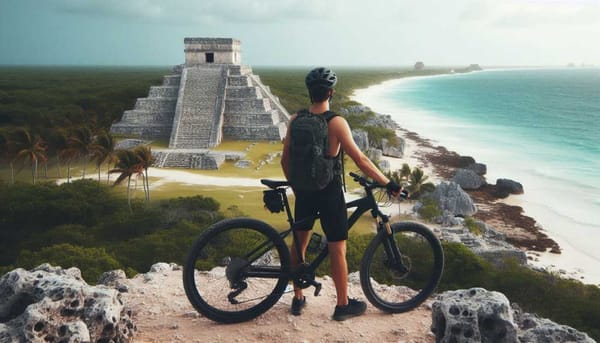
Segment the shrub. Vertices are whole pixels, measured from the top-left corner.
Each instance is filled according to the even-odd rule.
[[[76,267],[80,269],[82,273],[82,277],[90,284],[95,284],[98,278],[103,272],[116,269],[122,269],[122,266],[112,255],[108,254],[104,248],[85,248],[68,244],[59,244],[43,248],[37,252],[33,252],[29,250],[22,250],[18,258],[18,265],[28,269],[30,269],[44,263],[48,263],[60,266],[64,268]]]
[[[423,205],[418,209],[418,214],[423,218],[428,221],[433,221],[434,219],[442,214],[441,210],[440,210],[438,205],[434,200],[430,199],[423,199],[422,202]]]

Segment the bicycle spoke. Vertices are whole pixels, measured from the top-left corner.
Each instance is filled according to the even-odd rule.
[[[235,221],[227,226],[216,227],[199,240],[187,260],[184,281],[188,297],[200,312],[217,321],[230,322],[242,321],[253,318],[268,309],[281,295],[287,284],[287,273],[289,261],[289,254],[283,241],[274,230],[264,228],[256,221],[248,220],[246,221]]]

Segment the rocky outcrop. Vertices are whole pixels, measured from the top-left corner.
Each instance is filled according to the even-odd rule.
[[[520,329],[518,334],[519,342],[533,342],[556,343],[568,342],[589,343],[596,342],[586,334],[576,330],[568,326],[558,324],[546,318],[541,318],[534,314],[524,313],[516,304],[512,304],[515,321]]]
[[[497,179],[496,184],[496,196],[502,198],[506,197],[511,194],[523,194],[524,192],[522,184],[513,180],[509,179]]]
[[[428,197],[434,200],[438,205],[441,211],[448,211],[455,216],[470,216],[476,213],[477,211],[475,204],[468,194],[455,182],[446,182],[444,181],[437,185],[435,189]]]
[[[404,148],[405,144],[404,140],[398,137],[397,138],[399,142],[398,146],[393,145],[389,143],[387,139],[382,139],[382,149],[383,155],[396,158],[402,158],[404,154]]]
[[[131,318],[131,312],[123,304],[118,290],[104,286],[90,286],[82,279],[80,270],[76,268],[63,269],[44,264],[29,271],[18,268],[0,277],[0,342],[132,342],[136,327]]]
[[[482,288],[473,288],[468,290],[448,291],[438,296],[432,307],[432,331],[436,336],[436,342],[444,343],[457,342],[496,342],[517,343],[517,327],[514,322],[513,315],[508,299],[500,292],[490,292]]]
[[[464,168],[470,170],[474,172],[478,175],[482,176],[486,174],[487,172],[487,167],[485,164],[475,162],[477,163],[472,163],[465,167],[467,168]]]
[[[370,148],[369,142],[368,135],[366,131],[359,129],[354,129],[356,130],[352,130],[352,135],[355,142],[362,151],[366,151]]]
[[[468,169],[458,169],[455,174],[451,181],[456,182],[464,190],[474,190],[479,188],[486,184],[486,182],[484,178],[473,171]]]
[[[525,252],[515,247],[507,242],[505,235],[497,231],[480,221],[475,222],[481,234],[474,234],[469,229],[464,226],[464,220],[461,218],[454,218],[460,225],[449,227],[441,227],[439,236],[440,240],[464,244],[468,248],[475,254],[483,258],[487,261],[496,266],[501,266],[508,260],[513,260],[522,265],[527,265],[527,257]]]
[[[472,288],[467,290],[447,291],[438,296],[432,307],[432,323],[431,330],[435,334],[437,343],[455,342],[468,343],[481,342],[485,343],[500,342],[512,343],[523,342],[546,342],[550,343],[567,342],[575,342],[588,343],[595,342],[589,336],[572,328],[557,324],[547,319],[539,319],[533,315],[521,312],[517,306],[513,307],[502,293],[488,291],[482,288]]]

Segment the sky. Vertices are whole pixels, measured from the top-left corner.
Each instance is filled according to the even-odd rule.
[[[428,66],[459,66],[477,63],[483,66],[563,66],[569,63],[600,65],[600,0],[317,0],[0,0],[0,65],[176,65],[184,62],[184,37],[214,37],[241,39],[243,64],[259,66],[407,66],[421,60]]]

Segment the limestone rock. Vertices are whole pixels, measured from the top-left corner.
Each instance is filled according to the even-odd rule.
[[[486,182],[484,178],[473,171],[468,169],[457,169],[456,173],[452,179],[452,181],[460,185],[461,188],[465,190],[473,190],[478,189],[482,186],[486,184]]]
[[[470,232],[469,229],[463,226],[446,227],[442,227],[440,231],[440,239],[444,241],[454,242],[463,244],[477,255],[481,257],[496,266],[502,266],[507,259],[516,260],[519,264],[523,266],[527,264],[527,257],[525,252],[506,242],[505,235],[496,231],[482,222],[477,222],[482,231],[482,235],[477,235]],[[455,221],[459,222],[461,218],[455,218]]]
[[[487,167],[485,164],[479,163],[472,163],[465,168],[469,170],[470,170],[481,176],[485,175],[487,172]]]
[[[404,151],[404,142],[405,141],[400,138],[398,138],[399,142],[401,142],[398,147],[389,144],[388,140],[386,139],[382,139],[382,149],[383,155],[391,157],[400,158],[402,158],[404,154],[403,149]]]
[[[104,272],[98,279],[97,284],[112,287],[116,289],[120,292],[128,292],[127,280],[127,276],[123,270],[117,269],[119,270],[115,270]]]
[[[457,216],[470,216],[476,213],[477,209],[473,201],[467,193],[455,182],[441,182],[429,196],[431,198],[437,203],[441,211],[448,211]]]
[[[248,168],[252,166],[253,162],[249,160],[238,160],[234,165],[235,167],[240,168]]]
[[[479,342],[498,342],[517,343],[517,327],[513,319],[513,314],[508,299],[501,293],[488,291],[482,288],[472,288],[467,290],[448,291],[438,296],[432,307],[432,325],[431,330],[436,334],[436,341],[441,343],[454,342],[472,343]]]
[[[498,197],[506,197],[510,194],[523,194],[524,192],[522,184],[513,180],[509,179],[497,179],[496,184],[496,192]]]
[[[352,135],[354,140],[358,146],[362,151],[367,151],[369,148],[369,142],[368,135],[366,131],[359,129],[355,129],[357,130],[352,130]]]
[[[0,278],[0,326],[0,342],[48,342],[53,341],[76,342],[95,342],[99,341],[132,342],[136,328],[131,318],[131,311],[124,306],[117,290],[103,286],[90,286],[81,278],[80,271],[76,268],[64,269],[44,264],[29,271],[19,268],[8,273]]]
[[[524,313],[517,307],[514,311],[515,320],[520,330],[518,337],[521,342],[533,342],[556,343],[568,342],[585,343],[591,343],[596,342],[586,334],[567,326],[558,324],[548,319],[538,317],[534,314]]]

